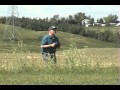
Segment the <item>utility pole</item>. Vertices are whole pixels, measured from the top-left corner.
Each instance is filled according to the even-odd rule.
[[[21,35],[15,27],[16,24],[18,24],[17,22],[19,21],[15,19],[19,16],[18,9],[19,8],[15,5],[9,5],[7,14],[9,15],[6,17],[6,22],[5,29],[4,33],[3,40],[8,40],[12,41],[10,40],[15,41],[16,40],[20,40],[18,34]],[[17,25],[17,26],[18,26],[19,25]]]

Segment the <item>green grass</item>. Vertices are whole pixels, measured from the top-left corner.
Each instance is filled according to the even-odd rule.
[[[84,48],[84,46],[88,46],[90,48],[116,48],[120,46],[118,44],[103,42],[95,39],[83,37],[83,36],[72,34],[67,33],[58,31],[57,34],[58,38],[59,37],[61,43],[61,47],[62,46],[60,50],[65,50],[70,48],[69,44],[77,43],[76,44],[78,48]],[[40,52],[40,43],[42,39],[43,36],[49,32],[45,31],[33,31],[28,29],[20,28],[16,27],[15,30],[17,30],[22,34],[22,38],[19,34],[18,36],[23,42],[22,46],[23,44],[22,50],[25,51],[36,52]],[[11,41],[9,40],[5,42],[4,40],[3,42],[3,38],[5,26],[4,24],[0,24],[0,28],[1,26],[0,31],[0,52],[10,52],[12,50],[13,46],[11,45]],[[16,40],[16,44],[18,43]]]
[[[110,71],[108,72],[104,72],[100,71],[100,72],[87,73],[81,74],[83,73],[62,73],[56,74],[58,73],[51,73],[35,72],[29,72],[25,73],[27,72],[19,73],[14,73],[0,74],[0,84],[3,85],[114,85],[119,84],[118,76],[117,76],[116,72],[111,71],[110,73]],[[108,69],[106,69],[106,71],[110,70]]]

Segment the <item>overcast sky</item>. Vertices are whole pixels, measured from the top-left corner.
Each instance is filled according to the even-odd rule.
[[[109,15],[110,14],[118,15],[119,19],[117,20],[120,20],[120,5],[17,5],[18,7],[19,17],[25,16],[24,17],[38,18],[42,18],[42,19],[47,17],[49,18],[54,16],[52,15],[58,15],[59,13],[59,17],[68,17],[69,15],[73,15],[79,12],[83,12],[84,13],[88,16],[89,15],[94,18],[95,18],[95,21],[98,17],[98,19],[101,18],[102,18]],[[8,15],[7,11],[8,13],[8,9],[9,5],[0,5],[0,16],[6,16]]]

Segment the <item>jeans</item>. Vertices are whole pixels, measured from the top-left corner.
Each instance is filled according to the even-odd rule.
[[[55,64],[56,62],[56,57],[55,53],[47,53],[43,52],[42,55],[44,61],[47,62],[50,60],[52,60]]]

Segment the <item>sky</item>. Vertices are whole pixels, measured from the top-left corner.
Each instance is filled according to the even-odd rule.
[[[110,14],[117,15],[119,17],[118,20],[120,20],[120,9],[120,5],[16,5],[18,8],[19,17],[23,17],[24,15],[24,17],[35,18],[40,18],[42,19],[47,17],[50,18],[54,16],[52,15],[59,15],[59,17],[68,17],[69,15],[73,15],[80,12],[85,13],[86,16],[90,16],[89,15],[95,19],[95,20],[108,16]],[[7,13],[11,10],[7,9],[11,6],[9,5],[0,5],[0,16],[7,16],[11,13]]]

